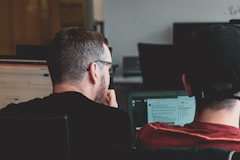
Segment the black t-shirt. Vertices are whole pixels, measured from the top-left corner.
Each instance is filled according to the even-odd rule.
[[[72,156],[77,157],[89,150],[104,150],[108,151],[110,147],[116,148],[131,149],[131,138],[132,138],[130,118],[126,112],[118,108],[109,107],[99,103],[92,101],[80,93],[76,92],[64,92],[66,93],[52,94],[43,98],[35,98],[35,99],[17,104],[9,104],[4,108],[0,110],[0,116],[50,116],[67,115],[69,119],[69,128],[71,144],[71,152]]]

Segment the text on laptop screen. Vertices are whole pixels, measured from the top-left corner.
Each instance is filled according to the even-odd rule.
[[[2,108],[8,104],[11,103],[17,103],[30,100],[37,97],[41,98],[45,96],[46,96],[52,92],[52,86],[50,77],[46,62],[45,60],[27,60],[7,59],[0,59],[0,91],[1,89],[0,96],[0,108]]]
[[[195,97],[188,97],[185,91],[181,90],[170,90],[168,91],[136,91],[129,93],[128,98],[128,108],[131,119],[134,127],[138,128],[143,126],[144,124],[158,121],[168,123],[174,125],[183,125],[187,123],[192,122],[195,112]]]

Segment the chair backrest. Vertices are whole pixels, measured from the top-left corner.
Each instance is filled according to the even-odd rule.
[[[191,148],[187,147],[185,148],[158,148],[154,149],[150,148],[146,149],[138,149],[137,154],[137,159],[142,160],[148,159],[155,160],[155,159],[158,160],[160,159],[165,160],[178,160],[176,159],[183,160],[228,160],[229,156],[234,152],[226,150],[217,148]]]
[[[52,117],[0,117],[0,153],[1,151],[0,157],[4,159],[9,159],[14,160],[12,159],[33,160],[39,159],[46,160],[51,160],[55,159],[62,160],[70,160],[70,150],[68,126],[68,121],[67,116],[56,116]]]
[[[231,151],[218,148],[188,148],[190,147],[184,148],[173,148],[169,147],[171,148],[154,148],[156,149],[149,148],[141,149],[137,149],[130,151],[117,151],[113,154],[112,154],[107,157],[103,157],[109,159],[121,160],[123,159],[140,160],[239,160],[240,156],[240,152]]]

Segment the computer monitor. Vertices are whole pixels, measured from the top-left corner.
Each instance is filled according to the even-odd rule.
[[[222,24],[227,24],[230,22],[174,22],[173,25],[173,44],[177,45],[181,45],[187,42],[188,38],[189,35],[194,31],[203,27],[206,27],[211,25]]]
[[[175,90],[184,89],[181,79],[182,67],[181,69],[179,57],[181,55],[176,53],[174,45],[168,44],[160,44],[142,43],[138,43],[138,47],[139,59],[142,77],[143,79],[143,86],[145,89],[152,90],[170,90],[168,89]]]
[[[50,45],[23,45],[20,44],[16,45],[16,57],[23,59],[31,59],[46,60],[49,53],[50,54],[51,54],[50,51],[51,53],[50,49]]]
[[[48,69],[46,60],[32,60],[16,59],[10,58],[4,59],[0,58],[0,91],[1,89],[0,96],[0,108],[4,107],[10,103],[17,103],[30,100],[37,97],[41,98],[48,95],[52,92],[52,85]]]

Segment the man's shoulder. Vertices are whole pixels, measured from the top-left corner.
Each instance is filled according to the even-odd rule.
[[[32,111],[33,109],[36,110],[41,106],[43,105],[41,105],[43,101],[43,99],[41,98],[35,98],[24,102],[16,103],[10,103],[8,104],[0,110],[0,115],[20,113],[19,114],[22,112],[28,113],[25,111]]]
[[[173,132],[179,130],[184,130],[185,128],[183,126],[170,124],[162,122],[151,122],[153,123],[148,123],[143,126],[142,126],[140,130],[143,131],[151,131],[149,132],[154,131],[171,131]]]

